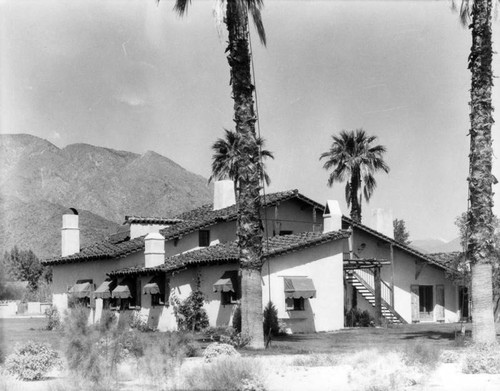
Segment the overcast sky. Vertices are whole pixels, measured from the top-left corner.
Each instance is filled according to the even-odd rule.
[[[391,168],[390,174],[377,174],[378,187],[369,204],[363,204],[363,221],[369,224],[371,208],[391,209],[395,218],[405,219],[412,239],[435,237],[450,240],[459,235],[453,221],[467,206],[469,72],[466,60],[471,46],[470,32],[460,25],[458,15],[450,10],[450,1],[287,1],[267,0],[262,13],[268,39],[267,47],[261,47],[253,29],[252,34],[261,135],[276,158],[266,164],[272,180],[269,192],[295,188],[315,200],[339,199],[345,214],[344,183],[327,188],[327,172],[323,170],[318,156],[329,148],[332,134],[361,127],[387,147],[386,161]],[[59,147],[74,143],[85,143],[141,153],[153,150],[170,158],[189,170],[206,177],[210,176],[211,144],[223,134],[223,128],[233,128],[228,65],[225,55],[226,35],[218,36],[212,14],[213,0],[193,1],[186,17],[180,18],[172,12],[173,1],[163,0],[158,7],[155,0],[99,0],[39,1],[5,0],[0,3],[1,20],[0,51],[0,133],[28,133],[47,139]],[[495,54],[494,69],[496,75],[500,74],[500,57]],[[499,90],[496,86],[494,106],[500,107]],[[495,175],[500,178],[499,162],[494,160]],[[494,128],[494,137],[500,140],[498,123]],[[497,196],[495,211],[499,214],[500,200]],[[493,26],[498,32],[500,23],[497,19]]]

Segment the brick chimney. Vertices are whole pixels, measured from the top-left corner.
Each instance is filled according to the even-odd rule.
[[[381,207],[376,209],[372,210],[371,221],[371,228],[393,239],[394,239],[394,235],[393,220],[392,210],[382,209]]]
[[[325,207],[325,211],[323,215],[323,233],[337,231],[342,229],[342,213],[338,201],[334,200],[328,200]]]
[[[158,266],[164,264],[165,258],[165,240],[163,236],[159,233],[155,232],[148,233],[145,238],[145,267],[153,267]]]
[[[221,180],[214,183],[214,205],[213,209],[216,210],[222,209],[233,205],[236,203],[234,187],[234,182],[231,180]]]
[[[61,242],[61,256],[68,256],[80,252],[80,241],[79,218],[78,213],[76,209],[70,208],[62,217]]]

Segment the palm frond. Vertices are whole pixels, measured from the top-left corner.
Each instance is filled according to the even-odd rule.
[[[188,7],[191,3],[191,0],[176,0],[175,4],[174,5],[174,11],[178,13],[181,16],[185,16],[183,15],[187,14]]]
[[[262,3],[261,1],[255,1],[248,0],[248,8],[252,17],[254,24],[259,36],[260,41],[262,45],[266,46],[266,35],[264,27],[260,10]]]
[[[226,2],[225,0],[215,0],[213,8],[213,15],[215,22],[216,28],[219,38],[221,38],[223,33],[223,29],[222,27],[224,23],[225,14]]]

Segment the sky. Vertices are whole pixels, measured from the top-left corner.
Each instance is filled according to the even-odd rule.
[[[342,182],[327,187],[328,174],[318,157],[331,146],[331,136],[341,131],[362,128],[388,149],[384,158],[391,169],[389,174],[377,173],[377,188],[369,203],[363,203],[363,222],[370,224],[371,209],[391,209],[394,218],[404,219],[412,240],[430,238],[454,239],[459,233],[453,221],[467,208],[468,130],[470,74],[466,66],[471,43],[470,31],[460,25],[458,13],[452,12],[449,1],[295,1],[265,0],[262,15],[268,42],[266,48],[261,45],[252,26],[251,32],[260,133],[276,158],[265,163],[272,182],[266,192],[294,189],[321,203],[329,199],[338,199],[343,213],[348,214]],[[211,164],[211,144],[223,134],[223,128],[234,129],[229,70],[225,54],[227,34],[218,35],[213,12],[213,0],[193,0],[187,15],[182,18],[173,13],[173,0],[137,0],[1,0],[0,8],[0,133],[28,133],[48,140],[61,148],[69,144],[84,143],[140,153],[152,150],[168,157],[190,171],[208,178]],[[499,118],[493,129],[495,151],[494,172],[500,180],[500,155]],[[500,191],[497,184],[494,211],[500,216]],[[494,106],[500,107],[499,85],[494,88]],[[494,73],[500,76],[500,58],[494,55]],[[494,21],[494,38],[500,29],[499,18]],[[497,41],[493,49],[500,52]]]

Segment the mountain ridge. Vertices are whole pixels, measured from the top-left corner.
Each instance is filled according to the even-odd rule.
[[[89,216],[85,221],[90,225],[84,228],[93,239],[103,234],[112,234],[124,220],[125,215],[156,216],[160,215],[169,217],[211,201],[211,190],[205,178],[188,171],[172,160],[153,151],[141,154],[83,143],[70,144],[60,148],[46,140],[29,134],[0,134],[0,236],[0,251],[9,250],[15,243],[24,247],[30,246],[37,255],[43,257],[58,255],[54,242],[59,238],[60,218],[56,227],[53,213],[72,207],[85,212]],[[18,242],[22,236],[19,230],[42,236],[43,240],[34,239]],[[30,221],[41,226],[37,233],[32,232],[22,221]],[[101,228],[92,231],[92,222]],[[9,226],[14,231],[9,235]]]

